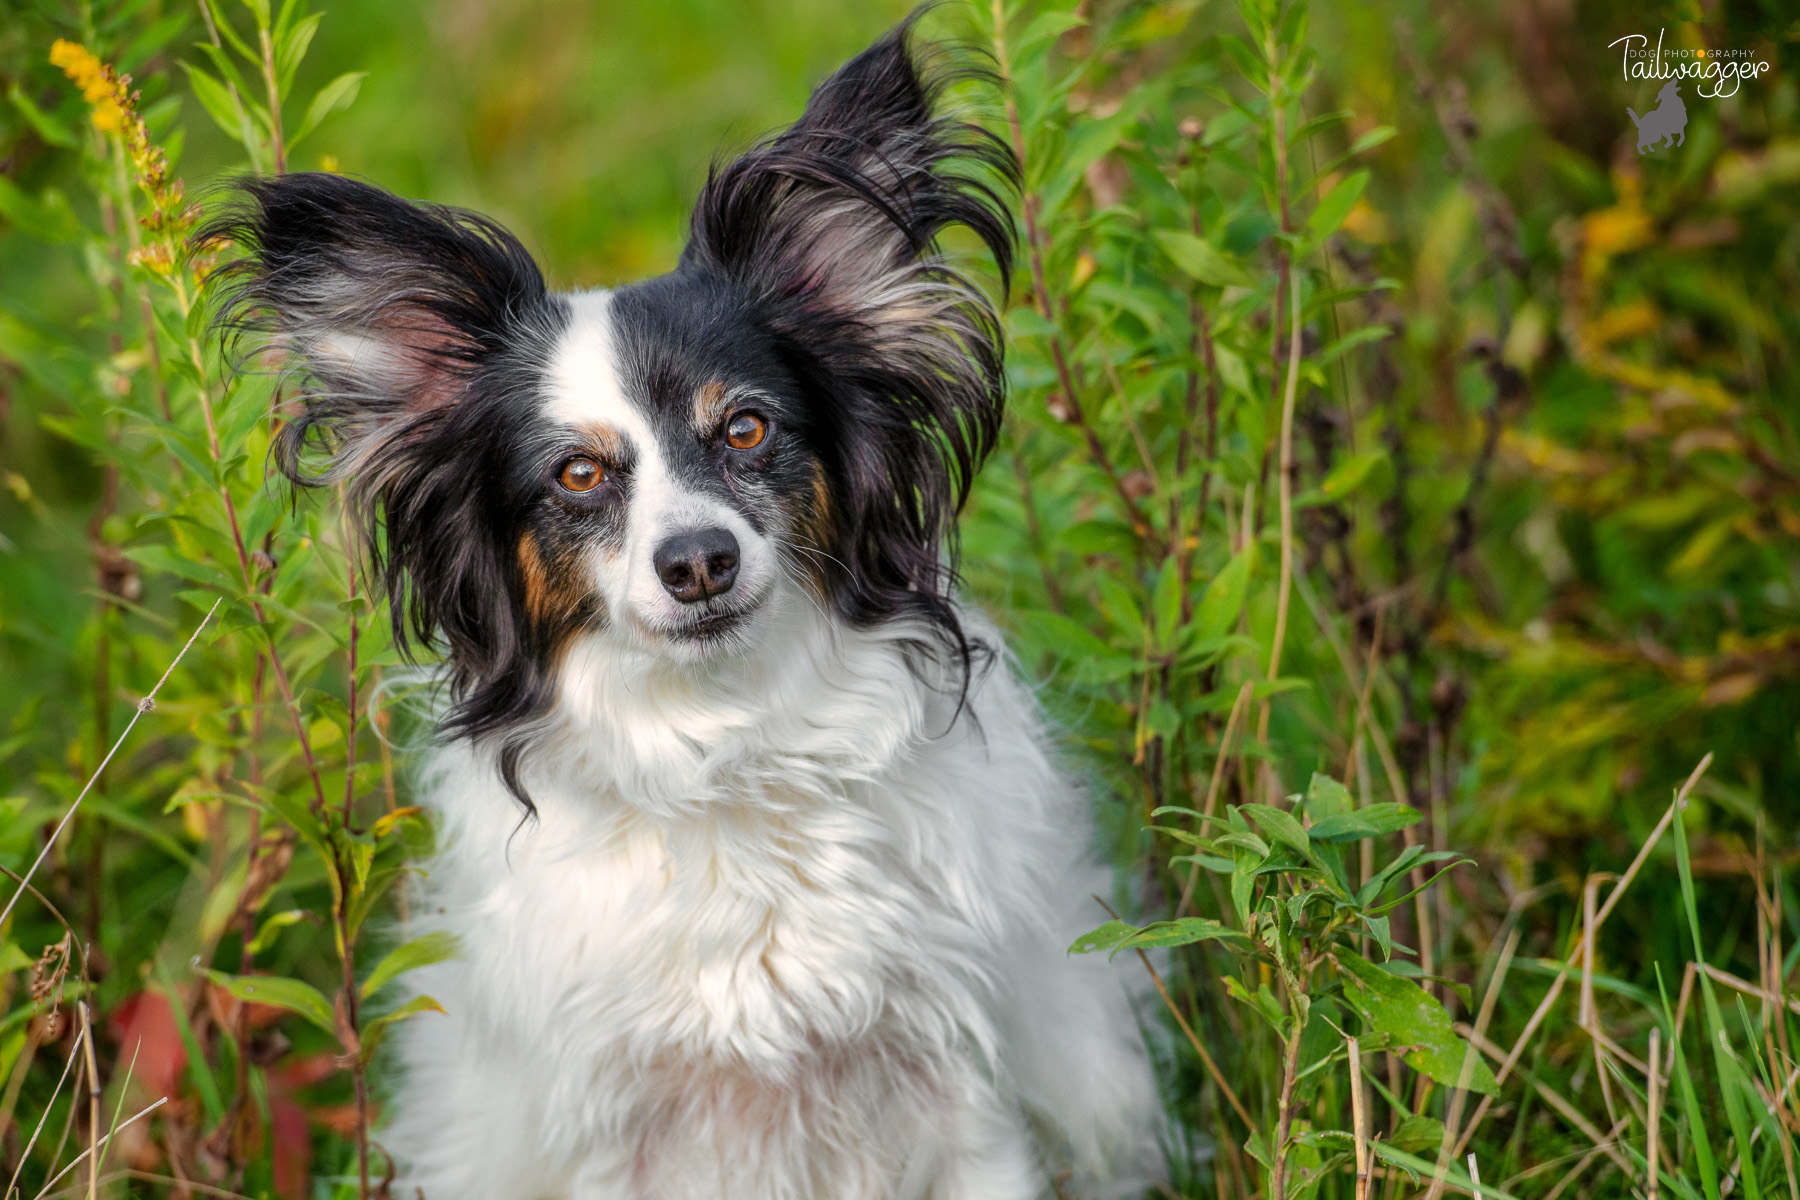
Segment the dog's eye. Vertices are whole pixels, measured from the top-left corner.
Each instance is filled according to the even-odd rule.
[[[569,491],[577,493],[586,493],[598,486],[604,480],[604,472],[596,462],[588,458],[576,457],[564,464],[558,476],[559,484]]]
[[[737,450],[749,450],[755,448],[764,441],[767,433],[767,423],[758,415],[750,412],[739,412],[732,417],[726,428],[726,440],[728,445]]]

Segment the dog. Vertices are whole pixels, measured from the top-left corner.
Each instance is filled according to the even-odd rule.
[[[946,71],[909,20],[819,85],[797,123],[711,172],[694,206],[688,244],[672,273],[615,289],[553,293],[521,244],[493,222],[324,173],[249,180],[228,234],[242,248],[232,318],[277,348],[303,395],[274,452],[296,482],[341,485],[364,530],[400,645],[440,647],[445,684],[439,736],[419,781],[440,837],[414,908],[414,928],[453,932],[460,955],[408,977],[443,1008],[398,1027],[393,1118],[379,1136],[403,1168],[398,1195],[443,1200],[1032,1200],[1059,1188],[1126,1196],[1156,1174],[1161,1120],[1137,996],[1104,962],[1066,954],[1111,878],[1089,855],[1090,817],[993,625],[955,597],[955,519],[1002,426],[1003,328],[987,293],[936,247],[948,227],[971,229],[1005,275],[1010,266],[1017,164],[999,139],[940,110]]]
[[[1658,147],[1658,143],[1681,145],[1685,143],[1685,128],[1688,118],[1686,107],[1680,96],[1677,80],[1670,80],[1658,93],[1658,107],[1640,118],[1629,106],[1627,111],[1638,131],[1637,152],[1645,154]]]

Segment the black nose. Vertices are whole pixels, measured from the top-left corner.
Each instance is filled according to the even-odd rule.
[[[682,603],[693,603],[727,592],[735,581],[739,564],[739,548],[737,540],[729,530],[715,527],[679,533],[666,539],[656,549],[653,556],[653,565],[666,590]]]

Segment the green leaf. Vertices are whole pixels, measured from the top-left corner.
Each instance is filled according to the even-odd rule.
[[[453,958],[458,951],[458,944],[454,935],[444,929],[425,934],[400,945],[386,955],[371,972],[360,988],[360,995],[365,999],[373,995],[392,980],[409,971]]]
[[[86,232],[60,191],[49,187],[37,198],[30,196],[7,177],[0,175],[0,215],[17,230],[37,240],[50,244],[68,244],[80,241]]]
[[[1388,1140],[1389,1144],[1403,1151],[1414,1153],[1437,1150],[1441,1146],[1444,1130],[1442,1122],[1427,1116],[1413,1115],[1404,1119]]]
[[[1234,555],[1209,582],[1196,609],[1193,624],[1199,636],[1204,639],[1223,636],[1236,622],[1243,606],[1256,552],[1253,543]]]
[[[372,1060],[387,1030],[392,1026],[424,1012],[446,1013],[445,1009],[431,996],[421,995],[413,998],[396,1010],[366,1022],[360,1032],[360,1059],[365,1064]]]
[[[204,109],[227,136],[240,144],[245,144],[245,126],[240,105],[234,101],[226,86],[204,70],[184,62],[183,67],[187,73],[192,90]]]
[[[1369,177],[1368,171],[1360,170],[1341,179],[1321,201],[1308,218],[1303,232],[1302,253],[1315,249],[1336,232],[1363,193]]]
[[[1015,61],[1034,52],[1041,46],[1060,36],[1069,30],[1087,24],[1087,18],[1074,11],[1050,11],[1040,13],[1032,19],[1023,32],[1009,40],[1008,52]]]
[[[1695,1150],[1701,1185],[1706,1200],[1720,1200],[1717,1164],[1711,1148],[1711,1137],[1706,1125],[1705,1116],[1679,1038],[1671,1037],[1674,1023],[1659,964],[1652,963],[1657,979],[1662,1012],[1662,1031],[1672,1050],[1675,1080],[1688,1121],[1689,1135]],[[1685,840],[1678,835],[1678,856],[1684,858]],[[1677,819],[1673,824],[1679,829],[1681,822]]]
[[[1181,571],[1176,558],[1172,556],[1163,563],[1152,599],[1152,610],[1158,647],[1161,652],[1168,653],[1173,647],[1181,625]]]
[[[288,139],[287,144],[290,148],[314,130],[332,113],[347,108],[354,103],[367,72],[357,71],[342,74],[323,86],[315,96],[298,128]]]
[[[78,136],[58,119],[39,108],[15,80],[8,88],[8,98],[44,142],[67,148],[73,148],[81,145]]]
[[[1241,924],[1248,925],[1251,911],[1257,869],[1261,864],[1263,858],[1240,849],[1233,854],[1233,868],[1230,880],[1230,892],[1234,907]]]
[[[1067,953],[1089,953],[1101,950],[1111,950],[1124,940],[1137,932],[1136,928],[1116,919],[1108,922],[1076,939],[1068,948]]]
[[[1322,820],[1350,812],[1354,806],[1349,792],[1342,784],[1328,776],[1315,772],[1310,780],[1305,804],[1305,813],[1314,823],[1313,837],[1317,839],[1316,826]]]
[[[1144,646],[1147,641],[1147,631],[1145,621],[1132,592],[1116,575],[1106,574],[1099,581],[1102,604],[1107,614],[1120,629],[1129,643],[1134,646]]]
[[[1411,1174],[1416,1182],[1433,1177],[1436,1171],[1435,1161],[1428,1161],[1408,1153],[1385,1141],[1371,1140],[1369,1144],[1370,1150],[1387,1165],[1399,1168]],[[1517,1200],[1514,1196],[1485,1181],[1477,1188],[1462,1169],[1452,1163],[1445,1166],[1445,1179],[1466,1197],[1478,1194],[1487,1200]]]
[[[1753,1146],[1749,1139],[1749,1127],[1743,1105],[1746,1094],[1754,1112],[1758,1099],[1730,1050],[1728,1035],[1709,975],[1701,973],[1699,977],[1703,1002],[1705,1040],[1711,1044],[1721,1096],[1725,1103],[1726,1115],[1741,1162],[1752,1164]],[[1681,898],[1698,963],[1708,961],[1702,937],[1684,822],[1678,812],[1673,824]],[[1741,1172],[1747,1200],[1760,1200],[1760,1184],[1753,1165]]]
[[[292,909],[273,914],[262,922],[246,950],[251,955],[258,954],[272,944],[275,938],[281,930],[307,918],[309,914],[306,910]]]
[[[1253,400],[1259,399],[1254,394],[1250,374],[1243,357],[1230,348],[1220,345],[1215,348],[1215,359],[1219,377],[1230,392]]]
[[[1190,233],[1174,230],[1157,230],[1153,235],[1173,262],[1190,277],[1206,285],[1221,287],[1227,286],[1252,287],[1256,282],[1234,258],[1208,241]]]
[[[1386,801],[1316,821],[1309,832],[1312,839],[1323,842],[1347,842],[1394,833],[1421,820],[1419,811],[1406,805]]]
[[[1392,330],[1385,326],[1365,326],[1341,337],[1327,346],[1317,356],[1316,361],[1321,367],[1329,364],[1358,346],[1373,342],[1383,340],[1392,335]]]
[[[1409,1066],[1448,1088],[1459,1085],[1466,1058],[1470,1065],[1468,1089],[1486,1095],[1497,1094],[1498,1086],[1491,1071],[1470,1046],[1455,1034],[1449,1014],[1417,984],[1392,974],[1342,946],[1335,952],[1339,962],[1361,987],[1346,987],[1345,996],[1361,1009],[1373,1027],[1392,1036],[1397,1047],[1412,1047],[1402,1056]]]
[[[1352,456],[1338,463],[1319,485],[1318,491],[1324,502],[1331,503],[1340,501],[1353,492],[1368,476],[1375,466],[1387,458],[1386,450],[1374,450]]]
[[[1221,45],[1245,79],[1259,89],[1267,85],[1267,69],[1262,56],[1246,39],[1233,35],[1228,35],[1219,39]]]
[[[1292,813],[1264,804],[1243,805],[1241,810],[1253,818],[1261,830],[1271,839],[1291,849],[1304,859],[1309,855],[1311,849],[1306,830]]]
[[[1222,976],[1228,995],[1255,1009],[1284,1040],[1288,1034],[1289,1021],[1279,1002],[1267,985],[1261,985],[1252,993],[1236,976]]]
[[[208,978],[223,987],[234,997],[247,1002],[279,1007],[298,1014],[326,1032],[335,1035],[336,1025],[332,1006],[316,988],[300,980],[274,976],[236,976],[209,969],[204,971]]]
[[[291,86],[294,73],[307,52],[325,13],[320,12],[311,14],[297,22],[281,37],[277,57],[277,71],[280,90],[284,95]]]
[[[1382,916],[1363,916],[1364,923],[1380,948],[1384,961],[1392,958],[1393,949],[1390,918],[1382,914]]]
[[[1026,337],[1030,336],[1045,337],[1054,336],[1060,332],[1059,327],[1053,322],[1045,318],[1034,308],[1029,305],[1021,304],[1010,309],[1006,315],[1007,322],[1014,337]]]
[[[1155,922],[1132,933],[1112,948],[1111,957],[1127,949],[1170,947],[1208,941],[1243,942],[1247,940],[1243,934],[1215,920],[1189,917],[1173,920]]]
[[[1349,148],[1348,155],[1356,155],[1380,145],[1394,137],[1397,132],[1396,127],[1384,125],[1375,127],[1359,137]]]

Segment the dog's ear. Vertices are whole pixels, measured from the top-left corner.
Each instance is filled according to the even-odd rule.
[[[377,487],[378,464],[392,470],[394,452],[448,418],[484,364],[518,342],[519,326],[543,305],[547,293],[540,271],[517,240],[489,220],[446,208],[409,203],[377,187],[332,174],[301,173],[242,182],[245,204],[201,236],[228,238],[248,252],[226,269],[234,275],[227,321],[271,335],[267,343],[308,375],[304,412],[284,429],[277,450],[279,464],[298,483],[348,479],[354,489]],[[323,478],[307,476],[300,459],[309,435],[323,433],[333,455]]]
[[[302,383],[275,442],[275,458],[290,480],[307,485],[343,481],[373,567],[389,595],[395,638],[402,651],[442,638],[451,656],[455,700],[448,727],[479,731],[481,713],[508,706],[487,693],[534,683],[517,665],[530,658],[515,632],[518,585],[496,530],[516,503],[492,429],[496,414],[533,386],[529,361],[540,361],[559,330],[561,312],[529,255],[513,237],[486,219],[444,208],[412,204],[367,184],[328,174],[297,174],[242,183],[245,202],[199,236],[229,239],[246,252],[230,265],[225,325],[280,354],[279,370]],[[309,445],[322,452],[324,463],[302,463]]]
[[[875,620],[907,606],[945,618],[952,576],[941,553],[973,478],[998,436],[1004,397],[1002,329],[991,300],[938,251],[937,238],[949,226],[965,225],[987,245],[1005,280],[1010,270],[1014,227],[1005,197],[1017,186],[1017,163],[1005,145],[987,131],[936,112],[945,75],[926,67],[910,38],[916,14],[820,85],[797,124],[713,172],[696,206],[683,267],[722,272],[749,296],[814,399],[836,495],[844,578],[833,591],[853,619]]]

